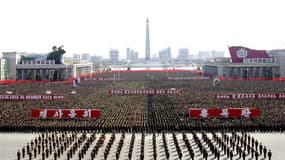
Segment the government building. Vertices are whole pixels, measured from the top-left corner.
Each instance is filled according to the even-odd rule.
[[[229,48],[231,58],[224,58],[216,59],[211,62],[204,63],[203,70],[204,75],[211,76],[215,76],[227,78],[274,78],[285,77],[285,50],[272,50],[268,51],[262,50],[255,50],[240,46],[234,46]]]
[[[21,56],[26,54],[25,53],[15,52],[4,52],[2,53],[1,64],[2,64],[3,61],[3,66],[1,65],[1,74],[2,74],[6,76],[2,79],[17,80],[64,80],[84,74],[88,74],[92,72],[93,71],[93,67],[92,63],[88,63],[64,64],[57,64],[56,65],[55,60],[45,60],[47,59],[41,60],[23,60],[22,61]],[[2,72],[3,69],[3,74]]]

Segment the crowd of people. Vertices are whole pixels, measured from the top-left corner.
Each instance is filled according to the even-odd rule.
[[[33,131],[40,132],[39,136],[17,152],[17,159],[52,159],[56,160],[66,156],[67,160],[74,158],[82,160],[88,157],[95,160],[102,151],[104,159],[108,159],[111,151],[115,153],[115,159],[119,159],[125,151],[129,160],[133,158],[135,146],[140,146],[139,159],[146,159],[146,134],[152,133],[152,159],[161,159],[162,154],[158,152],[161,143],[165,159],[171,159],[173,152],[169,151],[174,148],[178,159],[183,159],[186,155],[192,159],[201,156],[206,160],[211,156],[218,160],[223,156],[233,160],[233,157],[257,159],[262,157],[271,160],[272,152],[246,132],[274,131],[281,132],[285,130],[285,99],[245,99],[223,100],[214,98],[214,94],[225,93],[285,93],[285,83],[281,81],[250,81],[236,80],[222,81],[218,86],[213,86],[212,79],[204,78],[199,74],[187,71],[182,72],[145,72],[108,72],[94,75],[91,77],[81,78],[79,86],[74,86],[68,83],[51,83],[42,82],[1,85],[0,95],[45,95],[47,90],[52,94],[63,94],[67,97],[62,100],[0,100],[0,131]],[[259,108],[261,112],[261,117],[223,118],[189,118],[189,108],[240,108]],[[97,119],[47,119],[31,118],[32,109],[101,109],[101,116]],[[170,94],[112,95],[108,92],[112,89],[180,89],[184,92],[177,94]],[[130,141],[126,140],[126,134],[131,134]],[[172,133],[170,143],[167,137],[168,133]],[[138,143],[137,133],[142,133]],[[187,153],[183,152],[183,147],[186,147]],[[117,133],[121,133],[121,137],[116,137]],[[161,139],[157,139],[157,135],[161,135]],[[112,134],[107,139],[106,134]],[[191,137],[186,135],[191,132]],[[126,142],[128,146],[126,150],[125,146]],[[201,135],[197,135],[198,131]]]
[[[12,94],[22,95],[35,94],[46,94],[47,89],[53,94],[65,94],[67,99],[61,100],[0,100],[0,131],[16,131],[31,130],[35,131],[54,130],[95,130],[107,132],[117,132],[121,131],[128,132],[141,132],[184,131],[247,131],[284,131],[285,123],[285,100],[281,99],[236,100],[218,100],[214,99],[214,95],[220,93],[285,93],[285,83],[278,81],[223,81],[217,86],[213,86],[211,79],[183,80],[172,80],[167,77],[202,77],[192,72],[144,72],[109,72],[95,75],[96,80],[82,78],[78,87],[73,87],[72,84],[64,83],[45,83],[11,84],[1,86],[0,95]],[[188,112],[189,108],[229,108],[232,107],[244,107],[249,108],[253,107],[261,109],[261,116],[256,118],[233,118],[215,119],[211,118],[193,119],[189,118]],[[57,119],[53,120],[49,119],[31,119],[31,109],[101,109],[101,115],[99,119]],[[171,89],[169,88],[182,89],[184,93],[175,95],[109,95],[109,89]],[[106,79],[100,81],[98,77]]]
[[[51,159],[54,160],[64,159],[69,160],[76,159],[81,160],[92,159],[90,160],[99,159],[117,159],[115,160],[124,159],[155,159],[190,159],[192,160],[202,158],[203,160],[212,159],[243,159],[256,159],[271,160],[272,156],[271,150],[266,147],[251,135],[244,132],[239,133],[235,132],[207,132],[196,133],[198,132],[178,133],[174,132],[170,133],[163,132],[158,134],[154,132],[149,134],[141,133],[141,140],[139,135],[134,132],[126,134],[124,132],[120,135],[115,133],[75,132],[76,131],[64,132],[57,131],[49,132],[46,131],[41,133],[20,149],[17,152],[17,160],[21,160],[25,159],[34,160],[38,159],[45,160]]]

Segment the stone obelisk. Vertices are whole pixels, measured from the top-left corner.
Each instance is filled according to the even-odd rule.
[[[149,21],[147,17],[146,24],[146,39],[145,54],[145,59],[146,61],[150,61],[151,57],[150,59],[150,46],[149,31]]]

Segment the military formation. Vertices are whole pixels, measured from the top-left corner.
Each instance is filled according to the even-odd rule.
[[[218,160],[223,159],[255,159],[272,160],[272,151],[248,133],[242,132],[222,132],[218,133],[214,132],[191,132],[153,133],[92,133],[84,132],[80,133],[74,132],[46,132],[44,133],[40,133],[33,139],[17,152],[17,160],[59,160],[63,159],[70,160],[75,159],[79,160],[112,159],[141,159],[139,160],[148,159],[190,159],[192,160],[202,158],[203,160],[212,159]]]
[[[285,121],[284,110],[285,102],[283,99],[235,100],[220,100],[214,99],[214,95],[220,93],[285,93],[285,82],[273,81],[222,81],[221,85],[213,87],[211,79],[191,80],[168,80],[168,77],[202,77],[186,70],[185,72],[161,72],[155,73],[151,72],[129,73],[122,72],[106,73],[97,75],[94,77],[117,77],[125,80],[99,81],[84,80],[82,77],[80,86],[72,88],[72,84],[56,83],[41,83],[19,84],[12,84],[1,87],[0,94],[5,95],[8,91],[14,94],[44,94],[48,90],[53,94],[65,94],[67,99],[61,100],[42,100],[27,101],[0,100],[0,130],[5,131],[23,131],[68,130],[77,130],[79,131],[89,129],[97,131],[110,132],[141,132],[184,131],[245,131],[284,131],[285,127]],[[189,108],[231,108],[229,107],[259,108],[261,111],[261,116],[257,118],[229,118],[213,119],[209,118],[197,119],[193,119],[189,118]],[[40,120],[31,118],[31,109],[100,109],[102,114],[99,119]],[[109,95],[109,89],[148,89],[182,89],[184,93],[175,95]]]
[[[134,155],[134,148],[139,144],[140,159],[146,159],[146,135],[151,133],[153,137],[151,141],[153,159],[160,159],[159,147],[158,143],[162,143],[165,159],[171,159],[173,154],[169,146],[166,134],[173,133],[171,137],[178,158],[182,160],[185,154],[179,141],[180,138],[186,147],[188,156],[193,159],[201,155],[205,160],[212,156],[218,159],[225,156],[229,159],[236,157],[243,159],[250,157],[255,158],[270,158],[272,153],[261,143],[256,144],[256,140],[244,133],[253,132],[283,132],[285,128],[285,103],[284,99],[232,100],[220,100],[214,99],[214,94],[225,93],[285,93],[285,82],[277,81],[221,81],[220,85],[214,87],[211,79],[203,79],[201,74],[187,71],[181,72],[147,72],[110,72],[93,75],[94,80],[87,80],[81,79],[80,85],[76,87],[68,83],[43,83],[13,84],[1,86],[0,95],[10,94],[22,95],[37,94],[45,94],[48,89],[53,94],[66,94],[66,100],[36,100],[26,101],[0,100],[0,131],[34,131],[42,133],[53,133],[62,132],[64,136],[52,137],[52,136],[37,138],[37,143],[29,144],[29,148],[20,149],[17,154],[19,158],[34,159],[61,159],[63,155],[68,159],[84,159],[88,156],[95,160],[102,151],[104,159],[108,159],[110,153],[115,153],[114,159],[120,159],[126,142],[126,134],[131,134],[127,157],[131,159]],[[193,119],[189,117],[189,108],[229,108],[231,107],[244,107],[249,108],[253,107],[261,109],[261,116],[253,118],[201,118]],[[31,118],[31,109],[101,109],[101,116],[97,119],[37,119]],[[182,89],[182,93],[174,95],[163,94],[159,95],[112,95],[108,93],[112,89]],[[177,139],[177,133],[193,133],[193,139],[198,148],[193,147],[189,137],[183,135]],[[210,138],[208,134],[216,132],[229,133],[235,133],[228,138],[229,134],[225,134],[216,139],[214,134]],[[137,133],[141,133],[140,142],[136,142]],[[205,133],[200,137],[195,137],[196,133]],[[111,134],[111,138],[106,139],[105,133]],[[169,77],[187,77],[178,79],[169,79]],[[86,136],[87,132],[92,132],[94,136]],[[116,150],[111,149],[114,144],[118,145]],[[157,139],[156,135],[161,135],[161,142]],[[122,134],[120,138],[116,137],[117,134]],[[77,136],[71,136],[77,132]],[[98,132],[102,134],[98,138]],[[196,154],[197,149],[200,154]]]

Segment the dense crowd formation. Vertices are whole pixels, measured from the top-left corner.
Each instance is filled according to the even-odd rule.
[[[270,99],[248,100],[215,100],[214,95],[218,93],[285,93],[285,83],[280,81],[222,81],[220,85],[213,87],[213,80],[209,79],[200,79],[182,78],[185,77],[202,77],[189,71],[181,72],[149,72],[109,72],[98,74],[88,78],[98,78],[89,80],[82,78],[78,87],[73,87],[72,84],[64,83],[33,83],[2,85],[0,89],[0,95],[7,94],[8,91],[14,94],[44,94],[48,89],[54,94],[66,94],[67,99],[54,101],[48,100],[22,101],[0,100],[0,130],[13,131],[34,130],[38,131],[47,130],[95,130],[109,132],[137,132],[188,131],[221,131],[284,131],[285,123],[285,100]],[[262,115],[258,118],[238,118],[216,119],[205,118],[201,119],[190,119],[188,113],[189,108],[228,108],[231,107],[257,107],[261,109]],[[101,109],[102,116],[98,119],[45,120],[35,119],[31,119],[31,109],[47,109],[67,109],[92,108]],[[171,88],[182,89],[184,93],[176,95],[109,95],[109,89],[169,89]],[[167,77],[182,77],[181,80],[172,80]],[[106,79],[99,80],[101,77]]]
[[[206,133],[205,132],[199,133],[194,132],[188,133],[183,132],[179,133],[174,132],[170,133],[139,133],[93,133],[84,132],[80,133],[76,132],[45,132],[41,133],[17,151],[17,160],[29,159],[30,160],[61,160],[59,159],[71,160],[78,159],[76,160],[113,159],[119,160],[120,159],[151,159],[155,160],[160,159],[201,159],[205,160],[210,159],[214,159],[218,160],[223,159],[243,159],[256,159],[271,160],[272,155],[272,151],[248,133],[238,133],[234,132],[228,133],[223,132],[219,133],[212,132]]]

